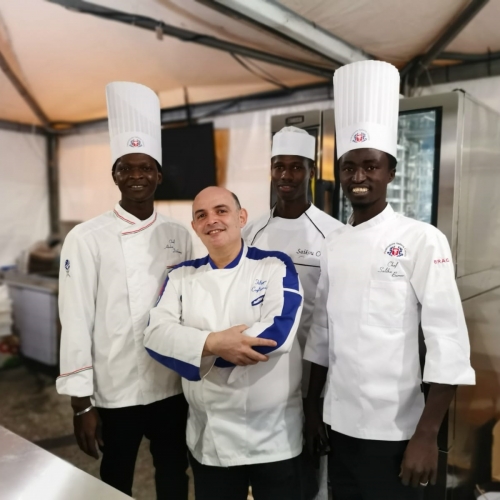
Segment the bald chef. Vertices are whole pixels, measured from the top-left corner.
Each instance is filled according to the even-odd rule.
[[[300,454],[302,450],[302,401],[300,391],[301,369],[301,354],[296,337],[302,306],[302,292],[297,273],[290,259],[284,253],[267,251],[245,245],[241,238],[241,229],[246,223],[247,215],[234,194],[222,188],[210,187],[198,194],[193,203],[193,228],[208,250],[208,255],[201,259],[185,262],[170,273],[158,305],[151,313],[151,321],[145,333],[145,345],[152,357],[181,375],[189,409],[187,440],[194,477],[197,500],[246,500],[250,484],[255,500],[301,500]]]
[[[142,85],[125,82],[113,82],[106,87],[112,157],[112,177],[121,193],[121,200],[114,209],[75,227],[67,236],[62,251],[59,296],[59,304],[62,333],[60,356],[61,374],[57,380],[58,393],[71,396],[75,435],[80,448],[97,459],[96,439],[103,454],[100,472],[103,481],[131,496],[135,462],[141,440],[145,435],[150,441],[150,448],[156,470],[157,499],[187,500],[187,492],[185,428],[187,415],[187,408],[178,374],[159,365],[147,353],[143,345],[143,334],[148,318],[169,269],[191,257],[191,241],[187,230],[179,224],[158,214],[154,208],[154,193],[162,178],[160,104],[155,92]],[[102,437],[98,432],[102,420]]]
[[[304,130],[290,126],[282,129],[273,136],[271,162],[271,183],[277,197],[276,205],[266,214],[245,226],[242,233],[247,244],[270,250],[278,250],[287,254],[292,260],[299,275],[304,291],[304,305],[297,335],[303,353],[312,321],[315,296],[320,273],[320,256],[324,239],[332,231],[344,225],[312,204],[308,197],[309,186],[315,174],[316,139]],[[326,460],[321,460],[320,489],[316,500],[327,500],[328,496],[326,476]],[[310,361],[303,361],[302,394],[306,398],[309,381]]]
[[[323,420],[328,426],[330,446],[329,473],[335,499],[342,500],[415,499],[421,497],[423,487],[436,481],[438,457],[437,434],[458,384],[475,384],[475,376],[469,360],[469,341],[460,298],[455,280],[451,251],[445,236],[433,226],[396,214],[386,200],[387,185],[395,178],[399,89],[399,73],[392,65],[377,61],[365,61],[344,66],[335,72],[334,89],[337,148],[342,189],[352,204],[353,212],[348,224],[327,236],[321,258],[321,272],[312,326],[304,357],[313,363],[306,409],[306,431],[309,444],[325,431],[317,403],[327,378]],[[420,368],[418,336],[420,323],[422,328],[427,350],[423,375]],[[426,402],[421,387],[422,381],[430,386]]]

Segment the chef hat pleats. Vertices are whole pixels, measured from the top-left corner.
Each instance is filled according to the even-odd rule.
[[[106,93],[108,112],[108,119],[112,158],[112,163],[122,156],[131,153],[143,153],[153,157],[161,166],[162,162],[161,133],[161,123],[160,102],[154,91],[143,85],[130,82],[112,82],[106,86]]]
[[[335,120],[338,158],[350,150],[361,148],[372,148],[384,151],[396,158],[399,103],[399,93],[400,79],[398,70],[391,64],[380,61],[362,61],[346,65],[336,70],[333,78],[334,94]]]

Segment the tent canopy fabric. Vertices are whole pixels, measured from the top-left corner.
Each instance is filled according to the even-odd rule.
[[[440,35],[444,30],[464,9],[471,0],[420,0],[416,2],[409,0],[377,0],[376,2],[368,0],[337,0],[333,2],[329,0],[277,0],[283,5],[346,41],[376,57],[401,67],[415,57],[424,53]],[[497,27],[500,17],[500,1],[490,0],[446,49],[447,52],[453,52],[473,54],[484,54],[500,50],[500,32]]]
[[[51,122],[78,122],[106,117],[104,88],[108,82],[118,80],[136,81],[151,87],[156,91],[164,108],[184,105],[186,94],[190,104],[247,95],[276,89],[276,85],[258,77],[240,64],[229,53],[166,36],[161,40],[151,31],[69,10],[45,0],[0,0],[0,52],[18,78],[33,96]],[[327,31],[379,59],[386,60],[401,67],[417,55],[422,54],[471,0],[422,0],[418,2],[389,0],[369,1],[336,0],[278,0],[285,6]],[[226,15],[196,0],[93,0],[92,3],[129,13],[150,17],[175,26],[288,58],[328,68],[329,62],[319,55],[284,40],[254,25]],[[449,51],[476,53],[500,50],[500,32],[496,28],[496,20],[500,19],[500,1],[491,0],[448,47]],[[4,74],[0,71],[0,119],[30,124],[41,123]],[[280,84],[291,87],[317,83],[325,80],[320,77],[270,64],[244,59],[255,72],[274,79]]]

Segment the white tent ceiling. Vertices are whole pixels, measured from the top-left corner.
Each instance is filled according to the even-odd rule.
[[[469,4],[471,0],[353,0],[277,0],[282,4],[326,30],[378,58],[400,66],[424,52],[439,36],[447,25]],[[485,54],[489,51],[500,51],[500,31],[498,27],[500,20],[500,0],[490,0],[471,22],[445,50],[453,52]]]
[[[275,89],[274,85],[260,79],[242,67],[228,53],[169,37],[158,40],[154,32],[72,11],[44,0],[0,0],[0,50],[18,77],[34,97],[51,122],[73,122],[100,118],[106,115],[104,87],[109,81],[118,80],[138,81],[151,87],[158,93],[163,107],[184,105],[184,87],[191,103],[234,97]],[[402,0],[335,0],[278,0],[284,5],[328,31],[378,58],[392,62],[401,67],[415,56],[423,53],[467,4],[470,0]],[[285,57],[321,66],[329,65],[323,58],[254,26],[228,16],[194,0],[92,0],[95,4],[160,20],[166,23]],[[500,0],[491,0],[447,49],[462,52],[483,53],[500,49],[500,32],[496,28],[500,19]],[[6,77],[0,72],[0,119],[36,125],[39,121]],[[257,65],[285,85],[292,87],[320,82],[320,77],[258,61]]]
[[[333,2],[326,0],[276,0],[280,4],[325,30],[379,59],[391,62],[401,69],[406,90],[408,84],[415,87],[450,82],[454,82],[466,80],[500,75],[500,32],[497,27],[500,20],[500,0],[420,0],[416,2],[409,0],[378,0],[374,2],[367,0],[337,0]],[[437,58],[431,57],[432,65],[420,65],[423,56],[438,47]],[[442,46],[438,43],[449,30],[458,29]]]
[[[153,88],[159,95],[163,108],[184,104],[183,86],[187,88],[190,102],[198,102],[254,93],[276,88],[243,69],[228,53],[167,37],[160,41],[153,32],[71,11],[43,0],[0,0],[0,14],[3,27],[1,46],[10,48],[11,60],[17,60],[18,74],[51,121],[80,121],[103,117],[106,113],[104,87],[109,82],[115,80],[138,81]],[[168,23],[249,46],[256,46],[287,57],[307,59],[312,62],[321,61],[318,57],[279,41],[251,27],[245,26],[192,0],[146,0],[140,1],[108,0],[95,3],[163,20]],[[18,96],[16,91],[2,74],[0,78],[0,119],[19,121],[26,123],[38,123],[37,119]],[[321,81],[317,77],[263,63],[258,64],[288,86],[296,86]]]

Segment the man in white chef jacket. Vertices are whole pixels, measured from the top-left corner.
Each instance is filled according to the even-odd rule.
[[[316,139],[305,131],[296,127],[285,127],[273,136],[271,159],[271,182],[277,197],[276,205],[267,213],[246,225],[242,233],[246,243],[263,249],[283,251],[292,259],[300,278],[304,291],[304,305],[297,335],[303,353],[312,322],[314,303],[320,271],[320,259],[322,246],[326,235],[344,225],[337,220],[315,207],[308,198],[309,185],[315,173],[315,165]],[[321,460],[319,490],[316,500],[327,500],[328,496],[326,476],[326,460]],[[302,395],[306,398],[309,381],[310,362],[303,360]]]
[[[59,306],[62,331],[60,358],[61,374],[57,380],[57,392],[70,396],[74,414],[74,429],[78,445],[86,453],[98,459],[96,439],[103,454],[100,471],[103,481],[131,496],[135,462],[142,437],[148,437],[156,473],[157,498],[187,500],[187,491],[185,431],[187,408],[178,374],[159,365],[148,355],[143,345],[143,333],[153,306],[168,272],[176,265],[191,257],[191,240],[187,230],[177,222],[161,216],[154,208],[154,193],[162,178],[161,126],[159,100],[152,90],[140,84],[113,81],[106,89],[112,157],[112,177],[121,193],[121,201],[110,211],[77,226],[66,237],[61,256]],[[102,421],[102,434],[98,431]]]
[[[438,457],[437,433],[458,385],[475,384],[475,375],[470,365],[468,335],[456,282],[450,247],[444,235],[433,226],[396,214],[386,200],[387,185],[395,178],[399,87],[399,73],[392,65],[378,61],[365,61],[344,66],[334,73],[334,94],[339,178],[344,192],[354,206],[349,224],[327,236],[321,257],[321,271],[312,326],[304,357],[313,363],[306,409],[306,438],[310,447],[314,449],[314,441],[325,434],[323,421],[327,424],[331,449],[329,457],[329,472],[334,498],[340,500],[419,499],[425,486],[436,481]],[[427,349],[423,374],[419,362],[418,332],[421,323]],[[322,419],[317,403],[326,380],[326,392]],[[431,385],[426,402],[421,387],[421,382]]]
[[[183,389],[189,404],[187,440],[194,477],[197,500],[246,500],[250,484],[255,500],[297,500],[302,498],[300,455],[302,448],[301,353],[296,336],[302,308],[302,291],[297,273],[291,260],[284,253],[249,247],[241,240],[241,229],[246,223],[247,215],[234,194],[222,188],[210,187],[199,193],[193,204],[193,228],[208,250],[206,258],[186,262],[176,267],[169,275],[157,307],[151,311],[150,322],[145,332],[145,345],[150,355],[160,363],[178,372],[182,377]]]

